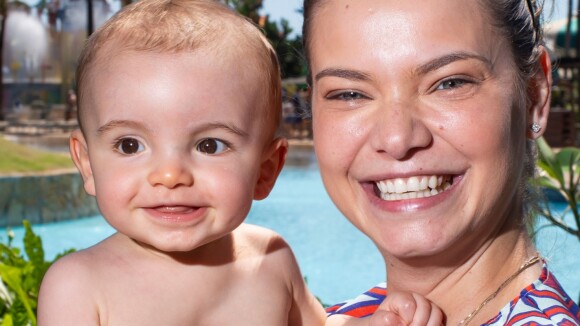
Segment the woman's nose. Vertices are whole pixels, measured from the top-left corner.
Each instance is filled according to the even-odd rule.
[[[382,106],[378,111],[374,128],[374,136],[371,142],[376,152],[380,153],[384,153],[397,160],[403,160],[409,157],[416,151],[422,148],[426,148],[432,143],[433,137],[431,132],[423,120],[419,110],[411,104],[405,104],[401,102],[392,102]]]
[[[182,186],[187,187],[192,186],[194,182],[194,178],[190,168],[185,164],[184,160],[180,160],[179,158],[172,158],[174,159],[159,160],[156,167],[148,174],[148,182],[153,186],[162,186],[171,189]]]

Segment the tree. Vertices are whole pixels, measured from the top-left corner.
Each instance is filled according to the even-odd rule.
[[[263,28],[267,37],[272,44],[277,54],[280,65],[283,78],[303,76],[305,73],[305,61],[302,54],[302,38],[299,34],[293,38],[289,38],[293,31],[286,19],[282,19],[279,26],[277,23],[266,20]]]
[[[539,155],[537,165],[541,174],[534,180],[536,185],[559,194],[566,204],[566,208],[560,213],[554,213],[546,199],[543,204],[536,207],[538,213],[547,219],[548,223],[546,226],[553,226],[557,227],[580,240],[580,148],[576,147],[566,147],[562,148],[558,151],[554,151],[541,136],[537,141]],[[568,213],[572,216],[568,219],[565,217]],[[537,234],[540,229],[536,229],[534,233]]]
[[[3,67],[3,49],[5,34],[6,21],[8,12],[7,7],[7,0],[0,0],[0,29],[1,27],[0,34],[0,67]],[[4,114],[4,93],[3,74],[0,74],[0,121],[3,121],[5,119]]]
[[[259,24],[260,20],[260,16],[258,12],[263,6],[263,0],[223,0],[224,3],[234,9],[241,14],[251,19],[254,23]]]
[[[241,14],[249,18],[263,29],[265,35],[271,43],[275,50],[281,66],[282,78],[292,77],[296,77],[305,75],[305,65],[302,54],[302,39],[300,35],[295,36],[291,38],[293,31],[286,19],[281,19],[280,23],[271,21],[268,16],[263,16],[258,13],[262,8],[263,4],[263,0],[223,0],[221,1]],[[271,0],[275,2],[280,0]]]

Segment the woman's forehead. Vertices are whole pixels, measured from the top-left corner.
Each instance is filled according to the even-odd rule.
[[[399,22],[402,19],[420,19],[421,25],[430,25],[434,26],[445,25],[449,23],[446,19],[454,18],[462,22],[465,27],[479,21],[471,21],[466,19],[474,16],[481,17],[480,21],[491,26],[492,22],[487,12],[481,6],[479,1],[475,0],[439,0],[435,1],[413,0],[402,1],[394,0],[335,0],[333,1],[319,1],[312,11],[313,16],[306,23],[315,27],[326,20],[325,18],[332,17],[335,24],[339,23],[352,26],[352,18],[367,19],[379,16],[387,21]]]
[[[411,1],[407,2],[371,0],[361,1],[345,1],[327,2],[324,6],[320,7],[311,21],[312,27],[309,42],[313,66],[320,59],[327,61],[335,59],[340,61],[342,56],[348,57],[354,55],[364,58],[375,57],[383,60],[406,59],[410,57],[427,60],[431,57],[457,52],[468,52],[485,57],[492,61],[496,59],[498,52],[509,51],[502,37],[480,11],[476,0]],[[332,56],[327,52],[332,51]]]

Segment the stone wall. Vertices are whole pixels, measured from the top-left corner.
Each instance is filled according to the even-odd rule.
[[[84,192],[82,177],[75,171],[29,176],[0,176],[0,227],[13,226],[21,226],[23,218],[33,224],[46,223],[92,216],[100,214],[95,199]]]

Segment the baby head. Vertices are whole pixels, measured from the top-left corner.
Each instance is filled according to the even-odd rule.
[[[78,93],[79,124],[83,132],[86,118],[86,111],[93,110],[87,100],[91,92],[91,82],[98,83],[91,72],[100,69],[121,53],[128,52],[181,53],[200,51],[208,52],[215,56],[216,63],[229,61],[245,67],[248,74],[253,73],[256,79],[250,82],[259,84],[263,92],[258,104],[264,109],[258,117],[264,121],[264,130],[267,135],[273,136],[279,124],[281,108],[281,85],[279,68],[276,54],[266,38],[262,35],[252,22],[216,1],[200,0],[150,0],[137,2],[120,11],[90,37],[80,56],[76,74]]]
[[[95,196],[102,214],[116,230],[134,240],[164,252],[188,251],[223,237],[241,224],[249,211],[253,199],[263,199],[268,195],[283,165],[287,144],[285,140],[274,138],[280,117],[281,105],[281,84],[276,56],[268,42],[253,24],[217,2],[206,0],[142,0],[125,8],[92,35],[81,56],[77,74],[80,129],[71,134],[71,154],[83,177],[86,191]]]

